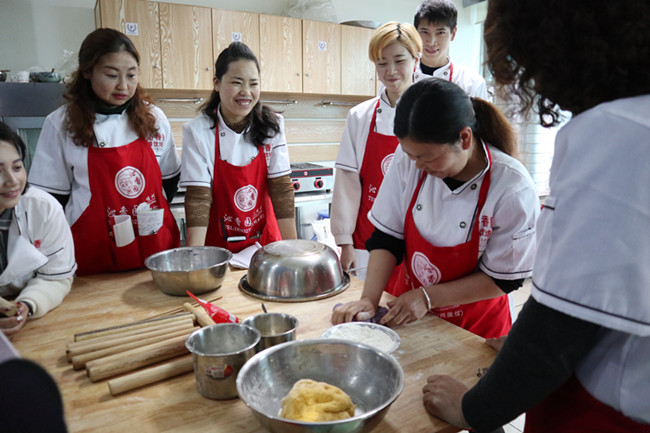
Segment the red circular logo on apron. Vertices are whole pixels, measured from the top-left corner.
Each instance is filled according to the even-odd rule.
[[[234,202],[237,208],[242,211],[245,212],[251,211],[255,206],[257,202],[258,192],[256,188],[252,185],[248,185],[238,189],[234,195]]]
[[[441,278],[441,273],[439,269],[429,261],[426,255],[420,252],[415,252],[412,257],[411,262],[411,267],[416,277],[423,286],[427,286],[437,284]]]
[[[115,186],[118,192],[123,196],[130,199],[138,197],[143,192],[146,183],[142,172],[136,168],[131,166],[127,166],[118,171],[115,177]]]
[[[394,153],[389,153],[391,154],[386,155],[382,161],[381,163],[381,167],[382,175],[385,176],[391,162],[394,156]]]

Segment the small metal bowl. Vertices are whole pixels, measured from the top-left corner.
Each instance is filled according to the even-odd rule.
[[[247,274],[240,281],[239,288],[246,293],[260,299],[281,302],[299,302],[320,299],[335,295],[345,290],[349,286],[350,278],[342,269],[339,259],[335,251],[325,244],[315,241],[295,239],[279,241],[266,245],[255,252],[251,259]]]
[[[164,293],[175,296],[187,296],[186,289],[196,295],[214,290],[221,286],[230,261],[233,254],[225,248],[207,246],[209,247],[183,247],[166,250],[149,256],[144,263],[151,272],[154,283]]]
[[[371,431],[383,418],[390,406],[402,392],[404,385],[404,372],[397,360],[390,355],[366,345],[342,340],[318,339],[285,342],[258,353],[249,360],[240,371],[236,381],[239,398],[251,409],[262,426],[273,433],[301,433],[306,432],[333,433],[338,432],[355,433]],[[321,422],[303,422],[281,418],[281,401],[299,379],[310,379],[336,386],[349,395],[356,407],[355,416],[344,420]]]

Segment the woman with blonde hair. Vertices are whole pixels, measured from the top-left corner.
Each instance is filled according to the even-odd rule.
[[[399,141],[393,132],[393,123],[397,101],[413,82],[413,74],[422,50],[421,39],[416,29],[409,23],[389,22],[378,28],[372,36],[369,46],[369,59],[375,63],[378,77],[383,85],[380,95],[353,107],[348,115],[335,166],[337,170],[332,203],[331,228],[336,242],[341,248],[341,262],[344,270],[358,269],[355,274],[364,280],[369,254],[364,245],[375,228],[367,217]]]

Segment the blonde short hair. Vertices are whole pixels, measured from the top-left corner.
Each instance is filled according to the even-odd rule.
[[[378,28],[374,33],[371,38],[369,46],[369,56],[370,60],[376,63],[381,59],[382,50],[387,46],[395,42],[398,42],[403,45],[416,60],[419,59],[422,49],[422,43],[421,38],[414,26],[408,23],[401,23],[394,21],[385,24]]]

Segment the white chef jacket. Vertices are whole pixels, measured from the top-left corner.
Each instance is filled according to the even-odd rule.
[[[534,184],[528,172],[520,162],[490,145],[492,160],[490,185],[486,201],[481,212],[481,218],[490,221],[492,231],[481,238],[479,244],[479,269],[495,279],[511,280],[529,277],[532,273],[535,247],[535,225],[540,209],[539,201]],[[430,243],[437,246],[454,246],[468,241],[473,226],[480,188],[487,168],[453,191],[439,178],[428,174],[422,185],[416,204],[412,211],[415,224],[420,234]],[[380,230],[400,239],[404,239],[405,214],[422,173],[402,150],[398,147],[369,215],[370,221]]]
[[[29,175],[29,183],[54,194],[71,195],[64,211],[71,227],[89,205],[91,195],[88,174],[88,148],[75,145],[69,133],[65,128],[66,106],[64,105],[48,115],[43,125]],[[180,172],[180,158],[175,147],[170,125],[162,110],[152,104],[151,109],[155,117],[159,135],[148,140],[160,166],[162,179],[170,179]],[[129,144],[139,137],[129,125],[126,110],[120,114],[105,115],[97,113],[94,128],[97,144],[101,147],[119,147]]]
[[[212,120],[202,113],[183,125],[183,145],[181,179],[179,184],[181,187],[194,186],[212,187],[214,175],[215,147],[215,129],[211,128]],[[243,133],[236,133],[225,124],[218,109],[220,158],[235,166],[246,166],[258,155],[258,147],[247,140]],[[284,133],[284,120],[282,116],[277,114],[280,125],[280,132],[271,138],[264,141],[264,152],[268,170],[267,178],[276,178],[284,175],[288,175],[291,171],[288,150]]]
[[[30,288],[29,281],[36,277],[45,280],[60,280],[73,277],[76,267],[72,235],[61,206],[56,199],[49,194],[36,188],[30,187],[23,194],[14,210],[14,214],[8,232],[8,266],[0,276],[0,296],[15,295],[19,293],[18,301],[29,301],[35,305],[39,317],[60,304],[69,291],[69,285],[38,286]],[[53,294],[51,290],[59,290]],[[48,289],[48,294],[42,291]]]
[[[489,100],[487,90],[485,79],[477,73],[472,70],[454,62],[453,65],[453,73],[451,73],[451,67],[452,63],[450,60],[447,64],[435,70],[433,74],[433,77],[449,80],[450,72],[452,76],[452,82],[466,91],[469,96],[478,97],[485,100]],[[432,76],[422,72],[421,66],[418,62],[414,75],[414,83]]]
[[[549,182],[550,194],[545,200],[539,223],[538,250],[534,268],[532,296],[539,302],[561,312],[605,327],[602,337],[590,355],[582,361],[577,370],[578,379],[593,396],[629,417],[650,424],[650,377],[648,363],[650,359],[650,188],[650,94],[601,104],[573,118],[557,134]]]

